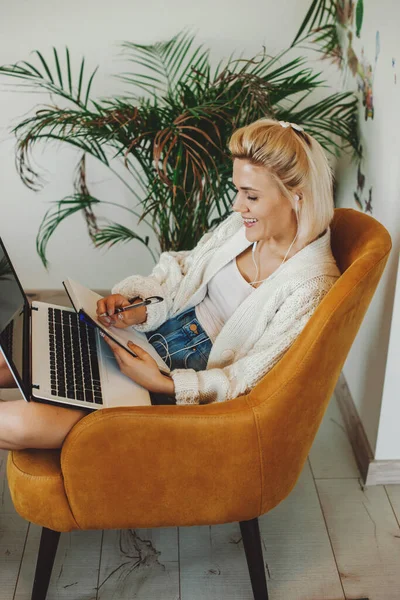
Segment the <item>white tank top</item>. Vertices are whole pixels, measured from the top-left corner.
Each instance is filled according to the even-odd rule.
[[[247,282],[241,274],[236,263],[236,258],[235,258],[217,272],[207,285],[207,292],[204,298],[195,308],[195,313],[198,320],[213,343],[225,323],[245,298],[252,293],[255,289],[251,284]]]

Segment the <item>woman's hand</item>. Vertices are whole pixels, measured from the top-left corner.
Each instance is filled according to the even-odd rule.
[[[174,395],[174,384],[172,379],[163,375],[160,371],[157,363],[150,354],[139,346],[131,342],[127,342],[129,347],[138,357],[133,357],[130,353],[112,340],[106,334],[101,334],[102,336],[113,352],[120,369],[122,373],[137,383],[151,392],[162,393],[170,395]]]
[[[113,294],[100,299],[97,303],[97,315],[99,320],[104,326],[108,327],[111,325],[118,328],[125,328],[129,326],[140,324],[143,320],[143,314],[140,308],[145,309],[145,307],[141,307],[138,309],[133,309],[115,314],[115,309],[125,307],[130,305],[128,299],[120,294]]]

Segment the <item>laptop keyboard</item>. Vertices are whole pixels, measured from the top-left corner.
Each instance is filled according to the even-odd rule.
[[[51,391],[53,395],[68,398],[99,404],[103,404],[99,368],[94,328],[79,321],[79,316],[75,313],[58,309],[48,308],[49,328],[50,370]]]
[[[13,352],[14,320],[12,320],[5,328],[1,334],[2,340],[3,346],[4,344],[5,349],[9,356],[12,356]]]

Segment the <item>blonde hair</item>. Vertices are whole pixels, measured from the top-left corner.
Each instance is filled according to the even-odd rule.
[[[330,167],[321,145],[311,136],[303,131],[299,131],[291,127],[283,127],[278,121],[268,118],[262,118],[235,131],[228,142],[232,160],[236,158],[249,161],[253,165],[265,167],[280,189],[282,194],[288,198],[293,205],[294,192],[299,191],[302,196],[302,200],[299,204],[299,221],[298,238],[304,246],[311,242],[327,229],[333,217],[334,212],[333,195],[333,179]]]

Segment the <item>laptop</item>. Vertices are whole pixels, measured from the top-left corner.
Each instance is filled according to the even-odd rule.
[[[35,301],[30,304],[17,276],[3,243],[0,238],[0,348],[24,399],[73,408],[92,410],[117,406],[152,405],[149,391],[122,374],[111,350],[100,335],[100,329],[72,308]],[[157,358],[164,372],[168,372],[169,368],[148,341],[144,333],[135,331],[131,328],[130,337],[134,343],[138,343]]]

